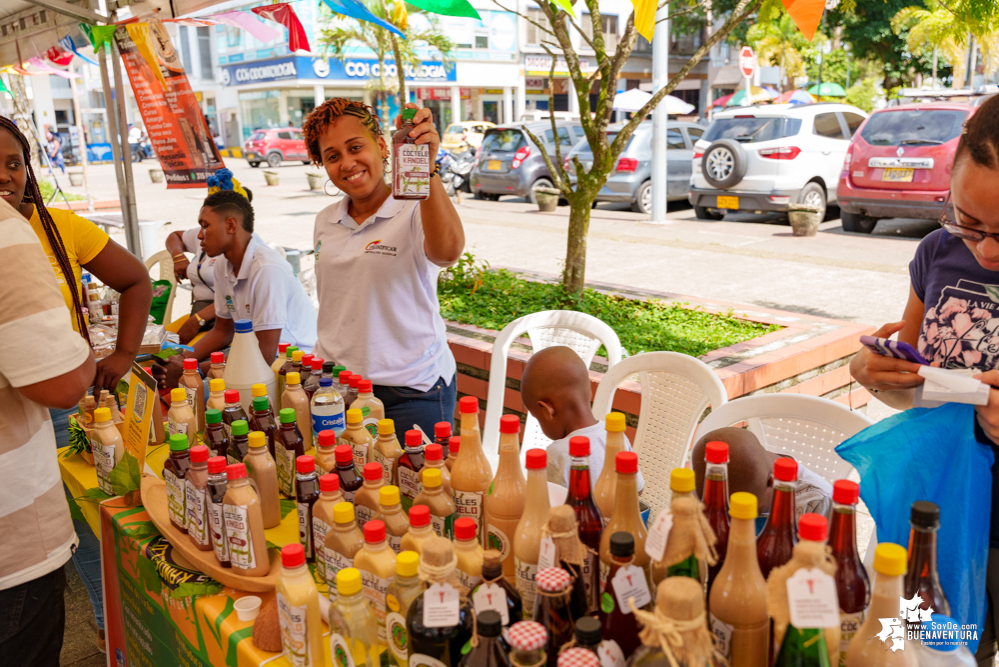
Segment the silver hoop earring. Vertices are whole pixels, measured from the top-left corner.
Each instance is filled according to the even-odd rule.
[[[327,184],[331,184],[332,182],[329,178],[324,185],[323,190],[324,188],[324,193],[328,196],[333,197],[342,193],[334,184],[334,192],[330,193],[327,188]]]

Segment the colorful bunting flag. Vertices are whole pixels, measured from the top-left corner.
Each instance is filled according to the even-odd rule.
[[[359,20],[376,24],[383,28],[395,33],[401,37],[405,38],[405,36],[398,28],[374,15],[360,2],[356,0],[323,0],[334,12]],[[252,10],[257,11],[258,7]]]
[[[443,15],[475,18],[476,20],[482,20],[476,9],[466,0],[407,0],[408,3],[432,13]]]
[[[651,43],[655,27],[655,16],[657,9],[657,0],[632,0],[635,16],[635,26],[638,33]]]
[[[575,18],[576,16],[570,0],[553,0],[554,3],[569,14]]]
[[[9,94],[13,99],[13,93],[8,89],[6,85],[2,79],[0,79],[0,92]]]
[[[182,18],[178,19],[162,19],[162,22],[167,23],[172,23],[192,27],[206,27],[218,25],[219,21],[203,18]]]
[[[285,3],[278,3],[269,5],[251,8],[252,12],[262,17],[284,25],[288,30],[288,49],[293,52],[300,50],[311,52],[306,33],[300,21],[291,6]]]
[[[46,74],[53,74],[67,79],[78,78],[78,75],[62,70],[57,69],[52,67],[37,57],[31,57],[27,62],[33,65]]]
[[[821,20],[825,6],[825,0],[782,0],[782,4],[797,27],[807,40],[811,41]]]
[[[167,88],[167,84],[160,67],[158,58],[156,54],[153,50],[152,41],[153,38],[149,28],[149,23],[143,22],[139,23],[134,23],[124,26],[135,45],[138,52],[145,61],[149,64],[150,68],[162,85],[165,91]]]
[[[280,36],[280,32],[252,14],[239,11],[235,11],[212,15],[214,19],[224,24],[244,29],[250,34],[263,43],[269,43]]]
[[[59,40],[59,45],[71,52],[84,61],[97,67],[97,62],[81,54],[71,36],[68,34]]]
[[[63,49],[60,44],[49,48],[46,52],[46,58],[55,64],[61,66],[65,66],[69,65],[73,57],[72,53]]]
[[[85,23],[79,23],[80,27],[90,40],[93,47],[96,51],[106,44],[110,47],[114,32],[117,26],[113,25],[105,26],[90,25]]]

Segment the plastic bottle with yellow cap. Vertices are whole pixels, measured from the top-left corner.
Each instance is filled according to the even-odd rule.
[[[214,378],[209,381],[209,396],[207,400],[207,409],[215,409],[221,412],[225,409],[225,381],[221,378]]]
[[[275,462],[270,454],[266,437],[262,431],[253,431],[248,434],[248,441],[249,449],[243,460],[246,466],[248,475],[260,498],[261,510],[265,529],[273,528],[281,523],[279,491],[277,469]]]
[[[398,462],[405,452],[400,445],[395,430],[395,425],[393,419],[380,419],[378,423],[378,436],[371,449],[371,461],[378,463],[382,468],[382,476],[384,484],[398,486],[397,472]]]
[[[257,383],[252,385],[251,386],[251,403],[253,398],[264,397],[268,398],[268,407],[271,411],[273,415],[277,413],[270,401],[268,394],[266,385],[263,383]]]
[[[409,528],[409,520],[401,505],[400,489],[394,485],[386,485],[379,490],[379,509],[372,515],[372,520],[382,520],[386,525],[386,534],[388,543],[394,553],[399,554],[402,550],[401,546],[402,540]]]
[[[354,457],[354,463],[358,470],[362,470],[364,465],[370,461],[370,450],[374,442],[374,438],[368,430],[363,425],[364,420],[361,410],[351,408],[346,411],[346,427],[340,438],[340,444],[345,444],[351,447]]]
[[[616,475],[613,464],[617,453],[628,450],[628,445],[625,433],[626,425],[626,419],[624,414],[619,412],[611,412],[605,417],[606,439],[603,468],[593,488],[593,498],[604,520],[605,525],[613,513],[616,488]]]
[[[361,574],[357,568],[349,567],[338,572],[336,576],[336,597],[332,596],[328,622],[330,629],[330,646],[333,665],[375,666],[381,664],[381,654],[385,649],[378,641],[378,627],[376,618],[364,598]]]
[[[668,576],[686,576],[701,581],[702,575],[706,576],[707,566],[699,562],[696,556],[692,555],[683,561],[667,568],[661,563],[653,563],[652,576],[653,583],[657,584]],[[671,502],[681,498],[696,498],[696,483],[694,470],[686,468],[676,468],[671,471],[670,478]]]
[[[443,492],[441,471],[434,468],[424,470],[423,479],[423,489],[418,496],[414,499],[413,506],[424,505],[429,508],[431,517],[431,524],[435,533],[439,536],[451,539],[453,535],[453,526],[456,515],[456,507],[451,497]]]
[[[718,647],[733,667],[766,667],[768,663],[769,620],[766,604],[766,584],[757,560],[755,523],[758,512],[757,497],[750,493],[738,492],[730,495],[729,512],[731,518],[727,557],[713,584],[709,596],[709,622],[713,633],[718,640]]]
[[[420,579],[418,573],[420,558],[415,551],[402,551],[396,559],[396,575],[393,583],[389,586],[386,597],[387,612],[386,621],[386,631],[388,648],[398,665],[408,665],[406,618],[410,605],[420,592]]]
[[[357,525],[355,518],[354,506],[349,502],[344,501],[334,506],[333,511],[334,526],[326,535],[323,552],[326,563],[326,578],[332,592],[335,588],[337,574],[345,568],[353,568],[353,558],[363,545],[363,534]]]
[[[309,397],[302,386],[300,374],[294,371],[287,374],[285,389],[280,398],[281,409],[294,409],[297,425],[307,449],[315,444],[313,440],[312,429],[312,417]]]
[[[189,402],[186,390],[178,387],[171,390],[171,406],[167,415],[169,435],[180,434],[187,436],[189,447],[197,443],[198,420],[195,413]]]
[[[903,546],[885,542],[876,547],[874,561],[875,580],[873,584],[871,601],[865,620],[849,644],[846,660],[846,667],[917,667],[916,650],[918,642],[905,640],[903,650],[890,650],[876,635],[882,631],[881,618],[898,618],[899,599],[904,597],[904,576],[907,570],[907,551]],[[896,641],[889,638],[890,643]]]
[[[94,412],[94,427],[91,433],[90,443],[99,484],[102,491],[111,495],[115,495],[110,479],[111,472],[115,466],[123,458],[125,449],[121,435],[115,426],[109,408],[96,408]]]

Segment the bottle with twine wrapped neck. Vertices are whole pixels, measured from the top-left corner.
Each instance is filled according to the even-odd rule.
[[[689,577],[669,577],[658,585],[654,612],[641,611],[630,604],[642,627],[640,636],[643,646],[636,651],[628,663],[629,667],[723,667],[728,663],[715,647],[714,638],[707,625],[703,592],[703,586]]]
[[[704,513],[704,505],[693,495],[677,497],[675,494],[671,501],[672,527],[669,532],[662,558],[653,564],[653,581],[660,581],[669,576],[685,576],[700,582],[706,584],[709,567],[717,563],[716,537]]]
[[[558,567],[568,572],[572,578],[572,593],[570,601],[570,608],[573,618],[579,618],[595,607],[595,603],[591,606],[589,596],[597,591],[599,584],[598,580],[599,572],[595,566],[594,552],[582,543],[577,530],[578,524],[573,507],[565,504],[550,509],[548,521],[542,528],[542,558],[544,562],[539,562],[539,568],[548,567]],[[546,538],[551,541],[554,551],[551,555],[545,554]],[[550,557],[551,563],[546,562]]]
[[[418,572],[422,583],[423,590],[410,606],[406,618],[408,641],[409,664],[433,664],[457,665],[461,657],[461,648],[471,639],[473,632],[473,615],[471,603],[460,595],[461,586],[457,572],[457,560],[449,540],[434,535],[424,544]]]

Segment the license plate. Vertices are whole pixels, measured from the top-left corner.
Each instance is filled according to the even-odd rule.
[[[914,169],[910,168],[887,168],[883,170],[882,181],[893,182],[912,182],[914,173]]]
[[[498,160],[489,160],[487,163],[487,169],[491,171],[497,171],[501,170],[502,166],[502,161]]]
[[[724,209],[739,209],[739,198],[736,196],[718,196],[716,204],[717,208]]]

